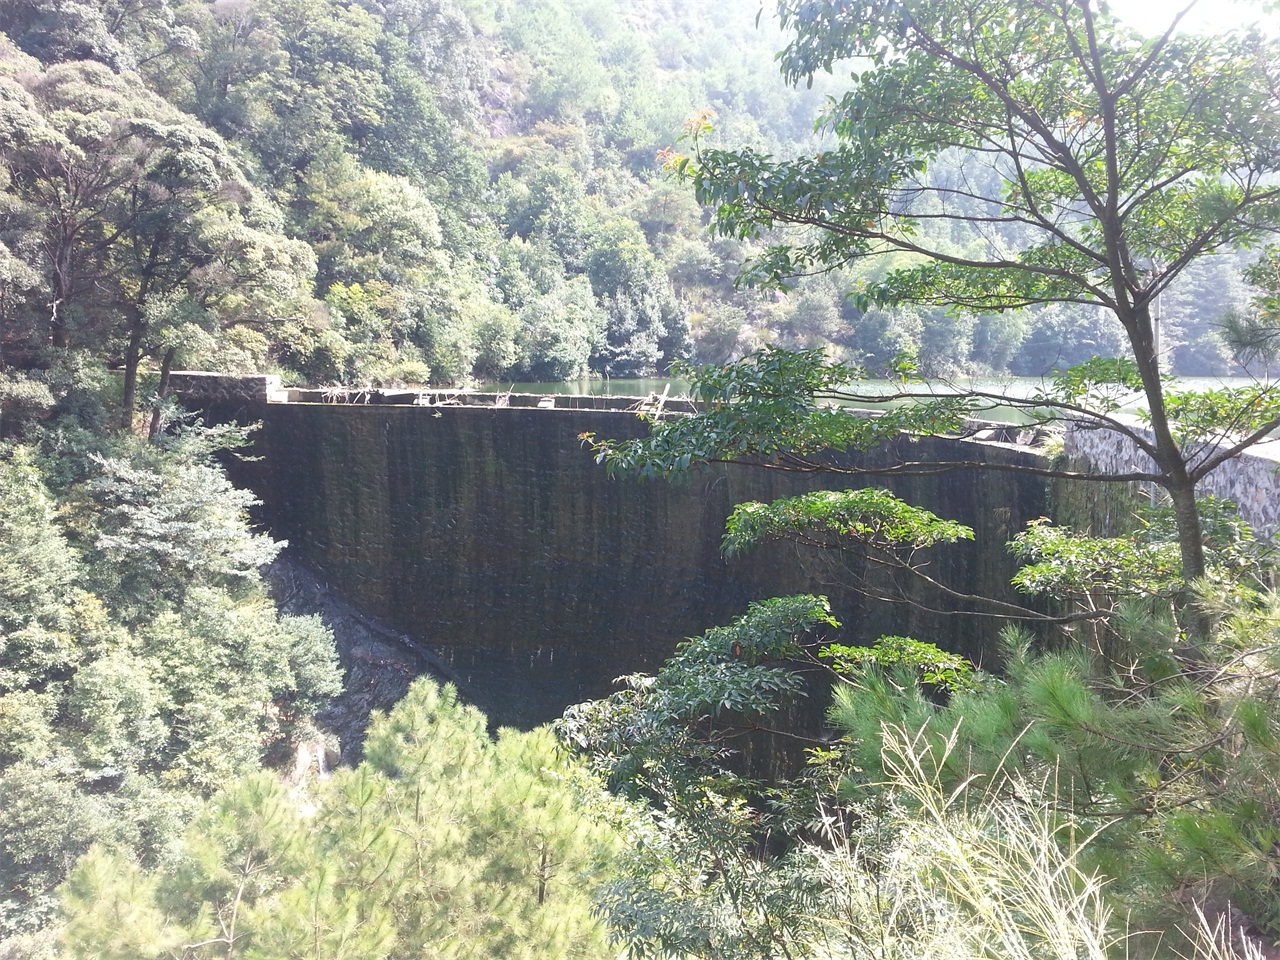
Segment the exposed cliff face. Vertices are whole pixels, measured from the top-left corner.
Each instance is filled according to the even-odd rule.
[[[908,634],[978,658],[995,633],[992,621],[867,600],[841,584],[851,572],[782,544],[727,562],[718,552],[725,517],[738,501],[775,499],[815,488],[857,486],[838,477],[794,475],[753,467],[714,467],[677,483],[608,478],[577,438],[584,430],[611,437],[632,437],[646,427],[634,415],[605,411],[244,403],[215,405],[211,415],[262,421],[253,462],[233,464],[233,473],[263,499],[262,518],[275,536],[289,540],[291,554],[324,574],[332,588],[370,615],[433,646],[469,695],[499,723],[526,724],[553,718],[566,704],[605,694],[619,674],[654,670],[680,640],[741,614],[751,599],[802,591],[828,594],[850,640],[870,640],[885,633]],[[1012,597],[1008,583],[1015,567],[1004,546],[1029,520],[1047,512],[1044,481],[1012,474],[960,472],[882,481],[901,497],[974,527],[977,540],[935,552],[929,573],[967,592]],[[901,451],[892,445],[859,457],[863,464],[956,458],[955,441],[926,438]],[[1013,462],[1036,460],[1035,452],[1001,445],[967,443],[964,457]]]

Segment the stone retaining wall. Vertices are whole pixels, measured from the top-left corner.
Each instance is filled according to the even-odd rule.
[[[1237,504],[1241,516],[1260,535],[1275,536],[1280,530],[1280,441],[1268,441],[1252,448],[1249,453],[1226,463],[1199,483],[1197,493],[1231,500]],[[1155,468],[1152,461],[1131,439],[1109,430],[1076,428],[1067,430],[1063,450],[1070,460],[1085,463],[1096,473],[1122,473]],[[1150,436],[1150,432],[1135,422],[1131,426],[1145,436]]]
[[[169,391],[189,403],[199,404],[207,402],[277,402],[288,398],[282,387],[280,377],[273,375],[248,375],[236,376],[196,371],[175,371],[170,374]]]
[[[1047,465],[1032,430],[974,423],[974,439],[903,439],[842,460],[852,466],[883,467],[902,462],[976,461],[993,468],[897,478],[802,475],[758,468],[717,466],[672,483],[608,477],[579,439],[583,432],[622,439],[648,429],[634,412],[657,409],[660,398],[547,397],[408,390],[282,390],[276,377],[228,377],[186,372],[173,375],[172,390],[213,422],[260,422],[254,461],[231,460],[232,478],[255,491],[263,503],[259,517],[275,536],[290,540],[290,555],[321,573],[330,587],[357,607],[436,649],[468,695],[499,722],[526,725],[555,717],[567,703],[605,695],[618,675],[657,668],[679,640],[739,616],[752,599],[800,591],[828,594],[849,643],[892,633],[943,643],[955,651],[981,660],[999,625],[982,617],[961,616],[936,596],[915,598],[931,608],[872,600],[850,588],[850,580],[869,582],[873,593],[887,594],[907,586],[852,555],[824,558],[778,543],[726,561],[718,552],[725,518],[737,502],[792,496],[810,489],[885,485],[903,499],[974,527],[976,539],[929,552],[929,574],[967,593],[1018,600],[1008,583],[1016,567],[1005,543],[1052,507],[1045,481],[1016,471],[1021,465]],[[1246,519],[1265,534],[1280,530],[1277,461],[1265,451],[1225,465],[1201,489],[1237,501]],[[1146,460],[1134,444],[1111,432],[1074,430],[1066,438],[1066,454],[1100,472],[1129,472]]]

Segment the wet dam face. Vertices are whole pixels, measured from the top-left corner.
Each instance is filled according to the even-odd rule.
[[[262,502],[260,520],[276,538],[288,540],[290,556],[317,571],[343,600],[431,646],[452,672],[462,692],[500,724],[527,726],[557,717],[565,705],[609,693],[617,676],[656,669],[679,641],[743,614],[750,600],[802,591],[829,595],[843,642],[869,641],[887,633],[914,636],[978,659],[994,637],[995,621],[945,613],[945,598],[922,596],[920,601],[940,610],[868,599],[849,588],[849,571],[790,544],[774,544],[729,560],[719,553],[725,519],[736,502],[770,500],[815,489],[876,485],[975,529],[975,540],[930,551],[928,573],[964,592],[1016,599],[1008,584],[1016,567],[1004,544],[1047,508],[1045,480],[1007,472],[965,471],[892,478],[803,475],[747,466],[711,467],[674,482],[609,477],[583,446],[579,434],[630,439],[648,428],[628,411],[448,405],[276,402],[223,396],[185,402],[203,409],[209,420],[259,422],[251,462],[232,462],[233,480],[252,489]],[[1007,444],[941,439],[905,440],[847,458],[861,466],[886,466],[900,460],[979,460],[1009,464],[1043,462],[1034,450]]]

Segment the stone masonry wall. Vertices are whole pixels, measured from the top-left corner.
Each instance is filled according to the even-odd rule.
[[[1205,478],[1197,487],[1197,494],[1229,499],[1237,504],[1241,517],[1261,535],[1274,536],[1280,529],[1280,441],[1269,441],[1251,448],[1250,453],[1228,462]],[[1066,433],[1064,453],[1072,460],[1085,463],[1097,473],[1115,473],[1151,469],[1153,465],[1149,457],[1130,439],[1112,431],[1073,428]],[[1145,430],[1135,424],[1134,428],[1149,436]]]
[[[590,399],[593,409],[570,409],[533,398],[471,402],[448,392],[369,392],[317,402],[315,392],[281,391],[272,378],[225,378],[175,373],[175,391],[214,421],[261,422],[253,461],[231,461],[232,477],[261,497],[260,519],[276,537],[290,540],[290,555],[319,572],[334,590],[357,607],[438,650],[468,695],[499,722],[525,725],[551,718],[566,704],[606,694],[618,675],[656,669],[680,640],[738,616],[753,599],[804,591],[829,595],[847,641],[868,641],[886,633],[913,635],[980,660],[994,638],[993,621],[961,614],[944,598],[915,594],[917,605],[871,600],[849,587],[857,579],[886,595],[906,586],[857,556],[835,558],[775,544],[728,561],[718,552],[725,518],[737,502],[792,496],[811,489],[882,485],[911,502],[974,527],[975,540],[930,552],[928,573],[965,592],[1017,600],[1008,584],[1015,567],[1004,546],[1028,521],[1051,511],[1044,481],[1002,469],[892,478],[801,475],[744,466],[710,468],[676,483],[610,479],[578,439],[585,430],[616,439],[641,435],[645,424],[622,404]],[[1228,464],[1202,484],[1202,490],[1237,501],[1245,518],[1263,534],[1280,531],[1280,493],[1274,445]],[[894,443],[844,461],[862,467],[966,459],[1006,467],[1045,463],[1036,451],[1017,444],[931,438]],[[1124,472],[1144,463],[1141,451],[1112,432],[1075,430],[1066,437],[1066,454],[1100,472]]]
[[[195,371],[175,371],[170,375],[169,390],[189,403],[201,404],[213,402],[243,402],[264,403],[284,398],[280,377],[273,375],[251,375],[235,376]]]

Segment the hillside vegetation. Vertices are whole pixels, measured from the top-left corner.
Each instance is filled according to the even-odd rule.
[[[41,379],[70,356],[123,372],[125,408],[145,405],[163,369],[277,370],[293,381],[360,384],[623,376],[663,372],[677,357],[722,362],[765,343],[794,347],[824,346],[875,369],[905,350],[917,353],[925,373],[1012,372],[1037,375],[1119,347],[1099,317],[1062,308],[958,320],[939,310],[858,310],[844,295],[892,270],[893,262],[803,280],[790,298],[734,289],[738,268],[760,243],[708,237],[691,194],[665,176],[659,153],[677,143],[690,116],[714,116],[714,142],[786,156],[814,143],[813,122],[835,79],[796,91],[783,82],[772,57],[783,41],[750,2],[581,2],[257,0],[38,3],[9,0],[0,10],[0,71],[4,108],[0,121],[0,271],[3,363]],[[1223,372],[1228,361],[1209,331],[1224,309],[1243,298],[1237,263],[1228,257],[1197,270],[1165,299],[1170,356],[1185,373]],[[930,176],[963,179],[959,161],[943,157]],[[951,240],[958,249],[987,242],[977,228]]]

